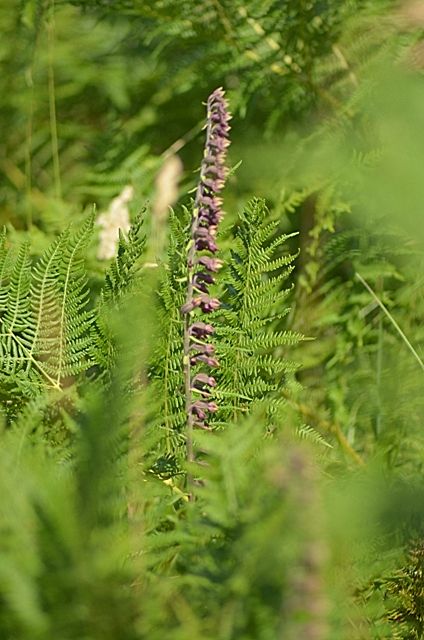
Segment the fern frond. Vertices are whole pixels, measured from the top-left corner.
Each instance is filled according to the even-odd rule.
[[[0,352],[3,380],[7,386],[25,386],[25,378],[36,387],[41,384],[61,389],[66,379],[83,371],[90,366],[89,349],[89,334],[94,314],[87,309],[88,291],[82,253],[90,238],[93,226],[92,216],[81,229],[71,237],[68,230],[47,250],[32,270],[28,244],[22,244],[10,276],[3,279],[0,300],[4,300],[5,310],[0,319]],[[1,254],[4,266],[7,259],[3,250]]]
[[[133,290],[140,276],[141,264],[140,260],[145,250],[146,239],[143,229],[145,210],[144,208],[131,226],[127,238],[120,232],[117,254],[106,273],[103,287],[101,291],[96,320],[92,332],[92,344],[91,348],[93,360],[104,370],[108,370],[112,365],[115,359],[115,351],[113,333],[110,327],[110,314],[118,308],[124,296]]]
[[[121,231],[120,231],[117,255],[106,274],[104,286],[101,293],[101,304],[107,304],[112,303],[116,305],[121,297],[133,286],[141,266],[139,260],[144,251],[146,243],[146,237],[142,231],[146,209],[143,209],[137,217],[135,221],[131,226],[126,239]]]
[[[55,380],[58,388],[61,384],[63,379],[75,375],[88,368],[90,364],[89,350],[90,340],[90,330],[93,319],[93,313],[87,309],[88,299],[87,277],[84,268],[84,257],[82,252],[87,245],[93,229],[93,215],[86,223],[64,246],[63,256],[59,266],[58,288],[60,293],[58,311],[57,336],[55,336],[58,348],[52,351],[46,369]]]
[[[34,326],[34,332],[33,341],[27,357],[31,360],[35,358],[47,363],[53,356],[54,351],[57,346],[57,326],[60,321],[60,305],[58,301],[58,288],[59,270],[66,244],[69,238],[69,231],[65,231],[45,252],[33,269],[33,280],[31,286],[33,304]]]
[[[300,439],[309,441],[332,449],[332,445],[326,441],[324,437],[315,429],[309,425],[303,424],[296,429],[296,434]]]
[[[183,431],[186,420],[185,408],[182,349],[183,339],[183,322],[180,310],[185,300],[186,281],[185,250],[187,241],[186,224],[189,218],[189,213],[185,209],[182,223],[173,212],[170,221],[170,241],[168,251],[168,262],[164,269],[158,300],[159,307],[158,318],[158,332],[157,343],[151,368],[151,377],[161,402],[161,415],[159,427],[164,433],[162,454],[166,456],[174,455],[183,457],[185,438]]]
[[[29,257],[29,243],[23,243],[20,249],[8,285],[5,313],[1,319],[0,350],[1,368],[4,373],[12,374],[21,369],[28,371],[30,366],[30,360],[27,353],[33,342],[34,332],[31,315],[31,299],[30,295],[31,277],[31,265]]]
[[[270,220],[264,201],[254,199],[240,217],[240,223],[235,230],[235,247],[231,250],[228,276],[226,280],[223,309],[220,313],[221,322],[215,322],[218,344],[218,357],[221,366],[217,374],[219,394],[229,399],[218,417],[219,422],[247,411],[252,403],[259,402],[278,391],[285,379],[294,369],[294,365],[285,361],[282,352],[276,357],[276,350],[295,344],[303,338],[300,334],[276,329],[276,321],[287,313],[284,306],[289,290],[283,287],[292,269],[293,255],[278,255],[289,236],[278,234],[278,222]]]
[[[7,309],[7,302],[8,290],[7,283],[10,276],[11,265],[10,252],[6,244],[6,231],[4,227],[0,235],[0,319]]]

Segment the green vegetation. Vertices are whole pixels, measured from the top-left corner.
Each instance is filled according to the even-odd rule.
[[[424,393],[423,157],[424,141],[424,9],[421,1],[350,0],[5,0],[0,4],[0,224],[0,588],[0,639],[10,640],[376,640],[424,638]]]

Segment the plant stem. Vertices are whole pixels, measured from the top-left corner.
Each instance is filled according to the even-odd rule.
[[[423,371],[424,369],[424,363],[415,349],[392,315],[373,290],[370,286],[358,272],[355,273],[356,276],[371,295],[375,301],[385,314],[391,322],[420,366]]]
[[[189,328],[191,323],[191,314],[187,312],[184,322],[184,356],[185,402],[187,420],[186,445],[187,463],[194,463],[193,432],[194,421],[192,411],[192,406],[193,400],[191,388],[190,340]],[[199,224],[198,214],[201,194],[201,178],[197,187],[194,204],[190,232],[190,239],[187,256],[187,290],[186,303],[192,301],[194,290],[194,268],[196,249],[195,235]],[[209,118],[206,133],[206,149],[209,142],[211,133],[211,123]],[[200,173],[200,177],[204,174],[206,166],[204,158],[201,164]],[[187,483],[189,487],[193,484],[192,474],[188,474],[187,479]]]

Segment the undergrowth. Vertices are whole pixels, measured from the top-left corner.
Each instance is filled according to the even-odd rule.
[[[422,146],[422,11],[417,4],[379,1],[307,2],[242,1],[184,2],[6,0],[0,10],[4,34],[0,48],[1,77],[0,218],[4,225],[0,240],[0,636],[6,640],[156,640],[295,640],[423,639],[423,407]],[[113,257],[108,260],[98,247],[105,242]]]

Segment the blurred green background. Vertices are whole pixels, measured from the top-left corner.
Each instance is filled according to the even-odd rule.
[[[422,1],[342,0],[0,0],[0,223],[7,227],[12,244],[28,237],[35,258],[72,222],[78,226],[91,210],[102,215],[128,185],[133,191],[128,203],[131,219],[148,203],[146,229],[155,231],[155,213],[189,204],[201,157],[205,99],[214,88],[224,86],[233,116],[229,160],[233,169],[225,191],[224,247],[231,242],[229,231],[250,196],[264,197],[282,233],[300,232],[290,240],[292,253],[300,249],[291,278],[290,310],[283,327],[313,338],[296,346],[290,355],[298,364],[296,383],[287,395],[287,421],[316,434],[311,450],[285,439],[254,462],[261,483],[229,470],[240,469],[246,458],[239,438],[230,431],[212,453],[209,490],[210,521],[194,510],[183,524],[180,558],[170,544],[164,560],[145,530],[134,532],[153,550],[149,561],[136,555],[136,568],[123,559],[135,551],[123,522],[104,530],[92,522],[80,504],[100,497],[83,462],[72,477],[64,464],[55,493],[56,465],[45,472],[43,451],[22,447],[19,432],[4,432],[1,471],[3,528],[0,554],[0,634],[2,638],[182,638],[276,638],[271,613],[260,604],[269,599],[276,611],[275,590],[282,571],[288,614],[282,616],[281,639],[424,638],[424,604],[422,530],[422,475],[424,463],[424,284],[423,257],[424,227],[424,5]],[[177,499],[158,479],[143,495],[144,529],[165,531],[179,518],[172,510]],[[90,449],[104,419],[114,425],[113,409],[101,397],[88,412],[85,460],[104,453]],[[100,229],[86,259],[94,292],[109,262],[99,258]],[[146,610],[140,617],[127,586],[138,572],[147,572]],[[236,543],[231,563],[208,535],[218,522]],[[309,605],[331,621],[314,633],[302,619]],[[268,561],[269,540],[284,528],[284,546]],[[156,579],[162,565],[179,568],[178,581]],[[186,578],[203,544],[207,559],[195,577]],[[252,449],[261,447],[253,421],[247,421]],[[63,594],[71,594],[70,619],[66,619]],[[204,585],[205,576],[224,588],[208,591]],[[21,626],[12,624],[9,610],[18,611]],[[205,612],[204,597],[212,597],[210,618]],[[26,550],[16,567],[7,563]],[[158,602],[166,611],[162,629]],[[111,538],[119,543],[110,558]],[[72,505],[64,516],[63,503]]]

